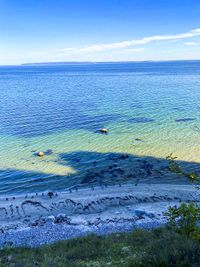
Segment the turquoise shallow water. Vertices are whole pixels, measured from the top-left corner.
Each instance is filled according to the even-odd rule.
[[[180,61],[178,62],[157,62],[65,65],[0,67],[0,193],[41,191],[51,189],[63,190],[72,186],[93,182],[91,177],[94,172],[98,172],[98,182],[110,181],[123,174],[124,169],[129,169],[129,174],[135,162],[148,157],[148,162],[158,159],[163,160],[172,151],[180,161],[194,163],[195,168],[199,171],[200,154],[200,61]],[[112,179],[108,170],[112,168],[113,161],[112,157],[121,157],[124,153],[129,155],[128,161],[117,163],[118,173],[113,175]],[[42,158],[35,156],[35,152],[48,150],[51,149],[53,153]],[[100,134],[98,130],[103,127],[109,128],[109,135]],[[142,177],[137,165],[133,172]]]

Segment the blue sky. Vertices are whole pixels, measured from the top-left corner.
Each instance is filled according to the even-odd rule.
[[[0,0],[0,65],[7,64],[18,64],[26,62],[63,61],[105,61],[150,60],[191,59],[200,59],[200,0],[194,0],[98,0]]]

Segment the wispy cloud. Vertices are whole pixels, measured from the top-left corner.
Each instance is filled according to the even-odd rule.
[[[185,42],[184,45],[189,46],[196,46],[200,45],[200,43],[196,42]]]
[[[178,40],[190,38],[197,36],[200,36],[200,28],[197,28],[185,33],[170,35],[156,35],[133,40],[118,42],[103,44],[97,44],[79,47],[64,48],[57,51],[63,53],[67,54],[88,53],[99,52],[113,50],[119,50],[126,49],[132,46],[141,46],[146,45],[153,42],[162,41]],[[137,52],[137,48],[135,51],[133,49],[132,52]],[[141,51],[139,47],[138,51]],[[193,43],[191,42],[186,42],[189,43]]]
[[[127,54],[125,53],[129,54],[132,53],[143,52],[145,49],[143,47],[139,47],[137,48],[127,48],[119,50],[114,50],[115,53],[120,54],[118,53],[123,54]]]

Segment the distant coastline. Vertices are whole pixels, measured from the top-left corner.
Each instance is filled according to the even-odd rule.
[[[27,63],[23,63],[19,65],[21,66],[32,66],[37,65],[35,66],[42,65],[77,65],[98,64],[119,64],[144,63],[149,63],[171,62],[196,62],[200,61],[200,59],[182,59],[178,60],[150,60],[132,61],[95,61],[97,62],[91,61],[74,61],[56,62],[43,62]]]

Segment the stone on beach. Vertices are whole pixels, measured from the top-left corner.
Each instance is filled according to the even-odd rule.
[[[66,223],[70,223],[70,218],[65,214],[58,214],[55,219],[54,222],[57,223],[61,223],[65,222]]]
[[[55,216],[54,215],[50,215],[46,218],[46,222],[54,222],[55,220]]]
[[[50,191],[50,192],[47,193],[47,194],[51,199],[54,195],[54,193]]]
[[[162,185],[158,184],[148,185],[140,184],[136,189],[131,182],[130,184],[124,184],[118,191],[115,186],[104,187],[103,192],[99,186],[95,186],[95,192],[88,188],[79,188],[79,192],[71,192],[70,196],[66,191],[59,194],[58,198],[54,198],[54,203],[48,195],[48,192],[45,194],[46,198],[42,197],[42,194],[38,194],[37,201],[29,200],[25,200],[23,196],[16,196],[15,200],[12,205],[3,197],[0,200],[1,219],[2,223],[0,239],[0,247],[5,247],[11,239],[13,242],[14,246],[21,245],[37,246],[54,241],[83,235],[89,233],[100,233],[104,234],[118,230],[124,231],[127,229],[131,230],[134,226],[145,227],[153,227],[165,223],[165,218],[163,214],[170,205],[179,205],[179,199],[185,202],[189,201],[193,198],[191,193],[196,192],[192,185],[174,185],[166,184]],[[14,225],[9,223],[15,221]],[[55,195],[57,194],[49,191]]]

